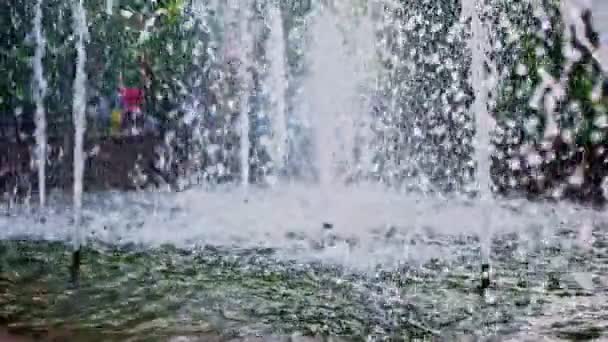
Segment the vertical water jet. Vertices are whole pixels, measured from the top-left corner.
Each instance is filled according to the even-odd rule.
[[[74,229],[75,229],[74,236],[73,273],[77,275],[77,271],[80,263],[80,251],[82,240],[82,208],[83,182],[85,162],[84,143],[84,137],[86,129],[86,88],[87,76],[85,71],[86,57],[85,43],[89,37],[87,24],[86,11],[84,7],[83,0],[73,0],[73,29],[77,38],[76,43],[76,74],[74,82],[73,106],[74,142],[73,199]]]
[[[463,10],[463,18],[471,18],[471,37],[469,43],[469,48],[471,52],[471,70],[470,81],[474,91],[474,101],[472,107],[472,112],[475,117],[476,128],[475,149],[475,159],[477,163],[476,178],[480,198],[487,201],[491,194],[492,181],[490,172],[491,166],[491,133],[495,125],[494,120],[488,110],[488,103],[490,92],[490,86],[489,82],[492,78],[486,72],[486,68],[493,72],[494,68],[487,55],[491,49],[487,29],[483,26],[481,8],[484,4],[478,0],[463,0],[462,4]]]
[[[112,15],[113,13],[114,4],[114,0],[106,0],[106,4],[105,2],[106,8],[106,14],[108,15]]]
[[[481,289],[489,287],[489,267],[492,238],[491,210],[485,209],[492,197],[491,160],[491,134],[495,124],[494,120],[489,112],[488,102],[491,88],[489,81],[494,78],[488,76],[486,70],[494,71],[496,69],[492,64],[488,56],[491,48],[488,32],[482,20],[484,2],[480,0],[462,0],[462,15],[465,20],[470,20],[470,29],[471,35],[469,43],[469,47],[471,54],[471,64],[470,81],[474,91],[474,101],[472,105],[472,112],[475,117],[476,132],[475,143],[476,178],[480,211],[479,226],[481,249],[482,271]]]
[[[44,76],[43,60],[46,48],[46,41],[42,29],[42,4],[43,0],[37,0],[35,7],[34,28],[34,35],[36,43],[35,53],[33,62],[34,78],[36,82],[36,87],[34,90],[34,96],[36,108],[35,114],[36,128],[35,134],[37,149],[36,158],[38,170],[38,179],[39,199],[40,209],[45,208],[46,196],[46,171],[47,149],[47,126],[45,108],[44,103],[47,90],[47,82]]]

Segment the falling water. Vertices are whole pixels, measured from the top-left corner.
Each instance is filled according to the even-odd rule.
[[[342,50],[342,41],[338,30],[331,16],[324,12],[317,18],[311,29],[315,38],[313,45],[307,50],[311,61],[311,74],[305,83],[306,98],[310,107],[311,122],[313,126],[317,168],[319,183],[322,189],[326,189],[332,182],[336,174],[335,159],[339,152],[339,141],[336,135],[338,127],[337,121],[345,101],[340,101],[344,94],[340,89],[347,80],[342,66],[345,60]]]
[[[252,88],[252,82],[249,70],[252,56],[252,46],[253,40],[249,31],[249,22],[251,18],[251,13],[250,3],[246,2],[239,10],[239,18],[240,56],[240,68],[239,73],[242,83],[240,105],[240,146],[241,168],[241,182],[244,189],[247,189],[249,184],[250,164],[249,155],[251,143],[250,140],[250,125],[249,118],[250,106],[249,99]]]
[[[352,56],[356,62],[355,68],[357,79],[354,100],[351,108],[351,112],[355,119],[354,128],[353,146],[358,152],[354,157],[352,169],[357,169],[360,174],[367,175],[373,168],[372,163],[373,154],[371,147],[374,133],[372,131],[372,106],[373,96],[376,92],[380,75],[380,66],[377,51],[376,24],[379,17],[379,1],[370,1],[359,7],[355,13],[355,20],[350,20],[354,26],[350,28],[351,34],[351,40],[354,45]]]
[[[45,205],[46,187],[46,178],[45,174],[46,170],[47,148],[46,125],[46,115],[44,106],[44,102],[47,90],[47,83],[44,77],[43,59],[45,54],[46,42],[42,30],[42,0],[37,0],[35,9],[34,28],[34,34],[36,42],[36,48],[33,62],[34,76],[37,86],[34,93],[36,108],[35,116],[36,120],[36,133],[38,176],[39,198],[40,206],[42,209]]]
[[[270,23],[270,36],[267,42],[266,50],[269,55],[270,65],[270,73],[268,82],[271,99],[271,118],[272,126],[271,153],[273,160],[276,169],[280,170],[284,165],[286,159],[288,136],[287,137],[286,103],[287,77],[285,56],[286,50],[281,12],[279,6],[270,6],[268,15]]]
[[[75,130],[74,157],[74,195],[73,199],[74,205],[74,222],[76,229],[76,234],[75,243],[77,249],[80,244],[80,230],[82,202],[84,167],[85,158],[84,149],[84,136],[86,128],[86,88],[87,76],[85,72],[86,55],[85,42],[88,38],[88,32],[86,14],[83,2],[85,0],[75,0],[73,5],[74,19],[73,27],[74,31],[77,36],[76,47],[77,52],[76,69],[76,76],[74,81],[73,114],[73,121]]]

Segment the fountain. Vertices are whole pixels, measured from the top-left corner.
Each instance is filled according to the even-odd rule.
[[[431,1],[376,1],[360,4],[345,0],[317,2],[303,14],[271,2],[227,3],[199,0],[183,10],[185,19],[174,19],[157,9],[157,25],[181,25],[206,44],[196,45],[194,67],[185,69],[184,83],[171,73],[170,80],[186,93],[190,87],[209,91],[213,96],[193,92],[178,108],[188,108],[186,123],[197,122],[191,129],[205,146],[187,156],[198,161],[210,182],[175,193],[157,190],[84,192],[87,85],[86,67],[97,59],[94,50],[96,13],[82,0],[73,0],[72,14],[76,56],[72,111],[74,127],[74,169],[72,207],[63,194],[50,192],[46,201],[42,184],[40,202],[49,216],[45,223],[23,215],[0,217],[0,282],[19,294],[0,297],[0,322],[5,314],[20,327],[67,326],[93,330],[105,338],[110,325],[114,338],[195,336],[210,339],[214,333],[224,336],[270,335],[278,331],[306,335],[366,336],[371,340],[387,337],[458,339],[457,333],[468,332],[472,339],[498,335],[521,340],[521,334],[570,336],[566,326],[539,321],[566,319],[577,329],[596,334],[607,280],[599,271],[608,249],[601,225],[607,221],[602,214],[575,204],[500,197],[493,189],[492,165],[497,95],[509,73],[492,51],[498,47],[494,30],[518,31],[487,13],[488,0],[462,0],[459,7]],[[39,180],[44,180],[44,43],[40,0],[36,3],[34,68]],[[553,81],[540,69],[538,97],[530,96],[540,114],[549,114],[546,131],[559,132],[558,102],[563,86],[568,79]],[[64,257],[63,241],[74,240],[72,279],[81,283],[83,291],[66,290],[53,271]],[[147,52],[162,50],[178,59],[188,54],[179,38],[168,39],[167,29]],[[258,181],[260,151],[269,154],[273,182]],[[475,168],[476,198],[459,194],[469,180],[462,169]],[[107,1],[97,9],[111,17],[125,1]],[[565,22],[575,23],[574,9],[562,8]],[[83,252],[91,255],[83,265],[96,271],[78,273]],[[313,178],[289,169],[300,167],[316,171]],[[22,298],[31,298],[36,305],[22,309]],[[489,295],[481,302],[475,293],[476,287]],[[571,311],[562,298],[578,302]],[[82,292],[94,296],[84,306]],[[204,25],[203,33],[185,28]],[[16,269],[5,273],[4,260]],[[269,134],[268,144],[257,135]],[[168,130],[173,138],[181,132]],[[451,184],[443,189],[437,181]],[[495,270],[501,279],[490,278]],[[154,24],[146,34],[154,35]]]

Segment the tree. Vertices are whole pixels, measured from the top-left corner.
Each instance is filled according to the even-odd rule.
[[[16,0],[7,0],[0,3],[0,25],[2,29],[0,33],[0,68],[5,71],[4,76],[0,80],[0,117],[4,132],[12,131],[18,141],[19,137],[18,119],[32,120],[33,108],[31,81],[31,72],[30,57],[34,54],[31,42],[32,38],[30,34],[34,2],[30,1]]]
[[[574,28],[563,25],[558,0],[546,0],[534,7],[533,2],[521,1],[515,6],[509,1],[496,0],[488,2],[488,19],[497,30],[495,40],[502,43],[500,49],[496,49],[496,62],[504,71],[499,87],[494,110],[499,128],[495,138],[496,150],[493,166],[494,180],[501,192],[524,191],[530,194],[568,195],[590,199],[599,197],[599,184],[604,176],[602,164],[605,156],[597,150],[606,144],[605,128],[596,123],[605,115],[605,97],[601,93],[601,73],[590,52],[580,43],[580,39],[588,39],[597,47],[598,37],[590,27],[590,12],[583,12],[581,19],[587,23],[587,30],[582,37],[571,31],[571,41],[563,41],[565,32]],[[565,93],[553,111],[543,104],[553,96],[542,82],[547,79],[554,80],[566,80]],[[570,68],[566,69],[569,61],[564,56],[565,49],[572,47],[581,57],[573,61]],[[552,116],[556,116],[557,136],[547,138],[548,120]],[[571,178],[580,166],[585,167],[583,185]]]

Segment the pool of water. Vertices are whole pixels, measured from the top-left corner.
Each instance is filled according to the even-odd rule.
[[[107,195],[87,199],[91,209],[85,221],[87,243],[82,252],[81,279],[77,288],[70,283],[69,269],[71,254],[69,216],[58,204],[44,218],[16,214],[2,217],[3,233],[0,245],[0,322],[14,333],[30,336],[45,336],[56,331],[71,336],[71,340],[164,340],[184,336],[201,340],[241,338],[248,336],[339,336],[354,340],[390,338],[454,339],[497,336],[505,340],[584,340],[608,335],[608,276],[608,229],[601,213],[562,204],[503,201],[482,206],[463,199],[402,199],[385,195],[381,203],[368,191],[364,197],[349,193],[330,198],[324,206],[315,207],[320,199],[293,192],[289,196],[279,193],[251,194],[245,199],[224,192],[215,194],[180,194],[168,201],[166,195],[151,208],[152,195]],[[479,291],[481,262],[486,258],[491,266],[491,287],[485,291]],[[234,212],[220,210],[230,199]],[[273,208],[281,202],[280,212],[273,215]],[[488,220],[482,219],[484,211],[489,212]]]
[[[475,248],[475,237],[435,236],[432,244],[453,244],[457,254],[449,261],[436,258],[421,264],[404,264],[397,270],[384,270],[380,267],[374,272],[358,272],[335,266],[279,260],[271,249],[243,250],[214,248],[209,246],[195,250],[181,250],[173,247],[145,248],[134,246],[114,247],[92,242],[83,252],[80,286],[74,288],[69,280],[70,247],[64,244],[41,241],[4,241],[0,244],[2,268],[0,274],[0,319],[11,331],[30,334],[64,330],[84,339],[106,340],[131,338],[146,340],[182,336],[217,335],[227,337],[255,335],[332,335],[363,338],[368,336],[421,337],[470,335],[475,336],[544,336],[556,338],[597,337],[607,332],[608,303],[605,299],[608,281],[604,272],[608,258],[605,230],[596,229],[593,234],[597,239],[590,251],[572,249],[565,255],[561,243],[550,243],[524,254],[519,254],[518,247],[523,242],[510,235],[495,238],[491,260],[493,275],[491,288],[485,293],[479,292],[479,248]]]

